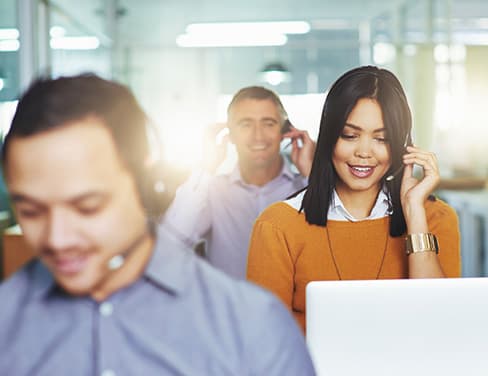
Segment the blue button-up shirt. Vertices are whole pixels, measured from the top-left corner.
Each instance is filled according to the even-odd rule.
[[[288,160],[284,158],[283,168],[279,175],[263,186],[256,186],[243,181],[238,166],[229,174],[214,176],[201,172],[196,172],[178,189],[175,199],[164,217],[163,225],[180,234],[181,238],[188,244],[193,245],[202,239],[206,239],[206,257],[211,264],[235,277],[245,279],[246,275],[249,240],[254,223],[259,214],[272,203],[283,200],[292,194],[306,186],[308,179],[291,170],[291,166]]]
[[[313,375],[314,371],[302,335],[288,311],[270,294],[246,282],[234,280],[199,259],[167,233],[161,233],[150,261],[144,273],[135,283],[113,294],[105,301],[99,303],[88,297],[69,296],[58,288],[48,270],[38,261],[33,261],[0,286],[0,374],[16,376],[31,375],[196,375]]]

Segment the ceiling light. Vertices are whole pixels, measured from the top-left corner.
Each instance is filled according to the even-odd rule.
[[[303,21],[282,21],[278,22],[247,22],[225,23],[197,23],[191,24],[186,27],[186,32],[189,34],[208,34],[221,36],[226,33],[237,34],[249,33],[254,34],[304,34],[310,32],[310,23]]]
[[[0,40],[7,40],[18,39],[19,37],[19,32],[17,29],[13,28],[0,28]]]
[[[282,83],[290,80],[290,73],[284,65],[280,63],[272,63],[266,65],[261,72],[261,77],[263,81],[271,85],[276,86]]]
[[[50,29],[50,36],[53,38],[57,38],[64,37],[66,34],[66,30],[64,27],[60,26],[52,26]]]
[[[258,33],[254,34],[233,34],[225,33],[218,35],[206,35],[193,33],[191,34],[183,34],[178,36],[176,40],[177,45],[181,47],[238,47],[261,46],[280,46],[286,44],[287,40],[287,36],[283,34],[277,34],[263,35]]]
[[[282,21],[280,22],[241,22],[231,23],[227,22],[217,23],[196,23],[188,25],[185,30],[186,34],[179,35],[176,40],[177,45],[181,47],[230,47],[253,46],[280,46],[286,44],[287,40],[287,34],[303,34],[310,31],[310,23],[303,21]]]
[[[4,83],[5,83],[4,79],[0,77],[0,92],[4,87],[5,86]]]
[[[50,45],[52,49],[73,50],[91,50],[99,48],[100,43],[98,38],[93,36],[86,36],[84,37],[69,37],[51,38]]]
[[[0,40],[0,51],[4,52],[11,51],[15,51],[19,50],[20,44],[19,40],[17,39],[11,39],[7,40]]]

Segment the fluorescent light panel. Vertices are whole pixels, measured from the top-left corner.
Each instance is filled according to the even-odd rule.
[[[18,29],[12,28],[0,28],[0,52],[18,51],[20,44],[18,39],[19,37],[19,33]]]
[[[186,27],[186,34],[179,35],[176,40],[177,45],[181,47],[232,47],[255,46],[278,46],[286,44],[287,40],[287,34],[303,34],[310,31],[310,23],[303,21],[283,21],[281,22],[257,22],[215,23],[199,23],[191,24]]]
[[[19,49],[20,45],[20,43],[18,39],[12,39],[8,40],[0,40],[0,51],[5,52],[13,51],[17,51]]]
[[[191,24],[186,27],[186,32],[189,34],[201,34],[218,35],[220,36],[225,33],[238,34],[244,33],[259,34],[304,34],[310,32],[310,23],[303,21],[281,21],[279,22],[247,22],[225,23],[197,23]]]
[[[12,28],[0,28],[0,40],[11,40],[18,39],[19,37],[19,33],[18,29]]]
[[[287,36],[282,34],[264,35],[243,35],[223,34],[219,36],[210,36],[191,34],[183,34],[178,36],[176,40],[177,45],[181,47],[238,47],[261,46],[278,46],[286,44],[287,40]]]
[[[50,45],[52,49],[71,50],[91,50],[99,48],[100,43],[97,37],[90,36],[88,37],[69,37],[51,38]]]

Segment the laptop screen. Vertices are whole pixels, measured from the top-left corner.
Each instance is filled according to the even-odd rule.
[[[312,282],[307,285],[306,300],[307,341],[318,375],[359,375],[363,376],[436,375],[488,375],[488,278],[451,279],[387,280],[369,281],[328,281]]]

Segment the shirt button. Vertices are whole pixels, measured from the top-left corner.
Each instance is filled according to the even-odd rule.
[[[113,305],[109,302],[103,302],[99,307],[99,311],[101,315],[106,317],[110,316],[113,312]],[[103,372],[103,376],[107,376],[116,375],[112,373],[110,373],[106,375]],[[112,372],[114,371],[108,370],[106,370]]]
[[[113,370],[109,369],[107,369],[101,372],[100,376],[116,376],[116,374]]]

